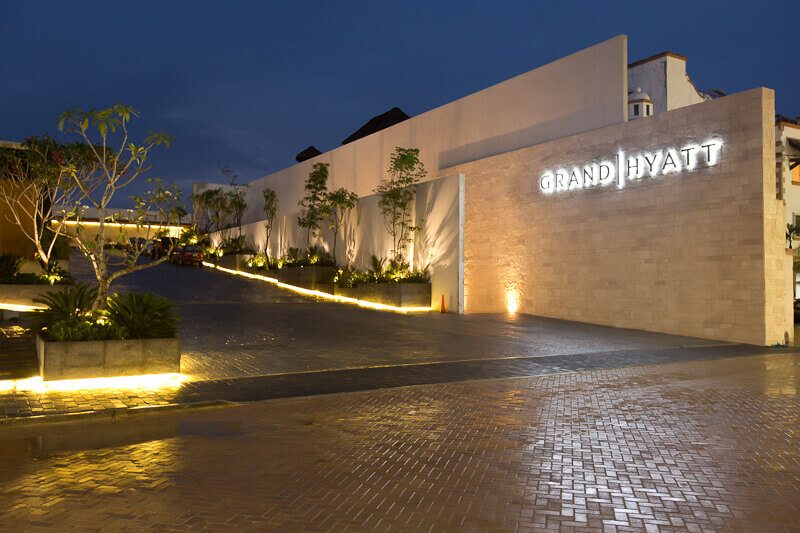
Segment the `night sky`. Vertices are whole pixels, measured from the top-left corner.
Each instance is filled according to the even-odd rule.
[[[0,1],[0,140],[19,140],[32,135],[57,134],[55,117],[67,107],[105,107],[119,102],[132,105],[142,113],[137,131],[162,130],[176,137],[172,147],[155,155],[153,175],[175,180],[187,191],[192,181],[220,181],[219,164],[230,163],[245,182],[292,164],[296,153],[311,143],[326,152],[370,118],[396,105],[413,116],[616,35],[628,34],[630,62],[668,49],[689,56],[688,72],[699,89],[720,89],[730,93],[764,85],[777,91],[777,112],[791,117],[800,116],[799,3],[795,1],[723,2],[500,2],[383,2],[127,1],[80,2]]]

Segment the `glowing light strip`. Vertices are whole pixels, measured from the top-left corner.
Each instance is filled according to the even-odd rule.
[[[45,309],[46,307],[37,305],[17,304],[8,303],[0,302],[0,310],[3,310],[19,312],[23,312],[40,311]]]
[[[203,266],[216,269],[224,272],[244,277],[268,282],[279,287],[304,295],[321,298],[335,302],[353,304],[366,308],[377,310],[405,313],[420,312],[431,312],[431,306],[421,307],[401,307],[392,305],[366,301],[344,296],[331,294],[326,292],[304,288],[284,283],[275,278],[226,268],[207,262],[202,262]]]
[[[89,390],[102,390],[137,389],[141,390],[174,389],[179,388],[187,377],[182,374],[173,373],[156,374],[62,380],[50,381],[45,381],[40,377],[36,377],[14,380],[0,380],[0,392],[32,392],[37,393],[82,391]]]
[[[188,228],[188,226],[150,224],[144,223],[140,225],[129,223],[105,222],[105,226],[136,228],[147,228],[145,227],[160,229],[180,230]],[[100,226],[100,221],[79,221],[68,220],[66,221],[53,221],[52,224],[62,224],[70,226],[76,226],[80,225],[85,226]]]

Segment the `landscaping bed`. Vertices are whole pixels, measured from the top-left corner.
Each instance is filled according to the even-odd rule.
[[[333,284],[333,280],[337,272],[336,266],[326,266],[308,265],[306,266],[285,267],[274,272],[274,276],[280,281],[284,283],[309,289],[320,290],[330,289]]]
[[[212,257],[212,261],[219,266],[234,270],[246,270],[248,261],[253,257],[253,254],[235,254],[225,255],[215,258]]]
[[[429,307],[431,303],[431,283],[374,283],[372,284],[363,284],[356,287],[343,287],[335,286],[334,294],[366,301],[402,307]]]
[[[106,309],[92,308],[98,297],[97,290],[81,283],[58,294],[52,294],[38,301],[46,308],[35,317],[36,349],[40,375],[45,380],[76,379],[180,372],[181,347],[177,332],[178,319],[172,302],[158,295],[145,293],[114,293],[106,299]]]
[[[146,374],[180,373],[181,350],[180,340],[175,338],[112,340],[57,342],[50,342],[37,335],[36,348],[40,374],[44,381],[52,380],[123,376]]]
[[[20,306],[35,306],[34,300],[50,293],[61,291],[65,287],[74,283],[72,276],[64,269],[54,266],[49,274],[38,273],[29,271],[23,272],[22,268],[27,262],[21,257],[10,254],[0,254],[0,304],[8,304]]]
[[[0,303],[4,304],[21,305],[31,306],[36,305],[34,299],[40,298],[48,294],[61,291],[68,286],[64,285],[32,284],[4,284],[0,283]]]

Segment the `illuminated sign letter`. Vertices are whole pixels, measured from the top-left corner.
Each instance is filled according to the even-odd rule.
[[[591,164],[593,165],[587,165],[583,167],[583,177],[584,187],[590,187],[598,185],[598,169],[597,165]]]
[[[705,168],[714,166],[719,162],[723,154],[724,142],[719,138],[711,137],[702,144],[692,140],[681,145],[675,145],[649,151],[632,151],[627,153],[620,149],[612,159],[595,159],[581,165],[561,166],[541,172],[539,180],[539,187],[543,194],[549,195],[555,192],[562,192],[597,187],[607,187],[616,182],[618,188],[624,188],[627,181],[639,180],[646,176],[656,179],[659,175],[692,171],[700,167]]]
[[[647,165],[647,171],[651,177],[656,177],[658,174],[658,166],[657,164],[662,155],[661,150],[653,154],[644,154],[643,157]]]
[[[552,194],[555,190],[555,180],[554,176],[552,172],[545,172],[540,179],[540,190],[545,194]]]
[[[662,173],[667,174],[671,172],[677,172],[681,170],[679,160],[677,154],[674,149],[668,149],[663,161],[662,168]]]
[[[568,189],[564,181],[566,177],[563,171],[559,171],[557,170],[555,174],[556,191],[563,191]]]
[[[582,187],[581,173],[577,167],[573,167],[572,172],[571,170],[568,186],[569,191],[570,190],[583,188]]]
[[[629,179],[638,179],[641,177],[640,168],[640,159],[638,155],[628,159],[626,163],[626,174]],[[632,173],[632,168],[634,170]],[[633,164],[631,163],[633,160]]]
[[[605,186],[609,184],[614,181],[616,172],[615,171],[615,166],[613,163],[606,161],[599,163],[599,185]]]

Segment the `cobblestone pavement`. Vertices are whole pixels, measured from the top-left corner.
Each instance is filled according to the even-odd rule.
[[[169,382],[164,386],[98,390],[41,391],[33,390],[0,390],[0,423],[66,415],[85,414],[117,416],[119,410],[229,402],[249,402],[269,399],[360,391],[416,385],[487,379],[518,377],[608,368],[619,368],[632,365],[657,365],[669,362],[724,359],[753,356],[757,354],[790,353],[787,349],[766,348],[744,345],[728,345],[691,348],[673,348],[644,351],[640,350],[523,358],[491,359],[320,371],[215,380],[200,380],[181,383]]]
[[[0,421],[102,412],[113,415],[120,409],[141,409],[181,403],[235,402],[490,378],[527,376],[571,371],[755,355],[778,350],[594,326],[524,316],[512,317],[496,315],[462,316],[446,315],[402,316],[300,298],[266,284],[199,269],[166,265],[130,276],[118,289],[155,290],[176,300],[183,319],[184,360],[183,371],[193,380],[179,387],[117,390],[79,390],[64,392],[4,389],[0,375]],[[0,337],[0,358],[16,358],[10,366],[16,374],[27,369],[20,354],[25,341],[16,337],[18,326],[7,326]],[[34,359],[32,341],[28,339],[31,363]],[[87,274],[74,266],[79,276]]]
[[[600,370],[497,380],[483,380],[261,402],[241,407],[124,417],[117,420],[9,428],[0,433],[0,528],[10,531],[61,530],[274,530],[567,531],[800,531],[800,355],[768,356]]]
[[[217,379],[327,369],[473,359],[539,356],[719,344],[706,340],[597,326],[528,316],[490,315],[399,315],[301,297],[268,284],[206,269],[176,266],[167,264],[120,279],[114,290],[153,291],[173,299],[181,316],[181,336],[183,344],[184,371],[200,379]],[[72,261],[73,269],[79,277],[85,276],[83,261]]]

